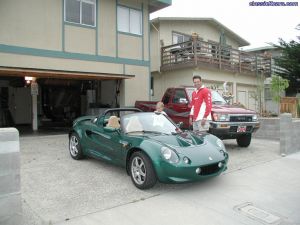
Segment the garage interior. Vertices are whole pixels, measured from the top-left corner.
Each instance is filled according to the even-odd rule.
[[[133,75],[113,74],[101,74],[74,72],[56,71],[16,68],[0,68],[0,127],[16,127],[22,135],[36,130],[45,131],[65,131],[72,125],[72,121],[80,116],[87,115],[98,115],[108,108],[116,107],[120,107],[120,88],[122,80],[134,77]]]

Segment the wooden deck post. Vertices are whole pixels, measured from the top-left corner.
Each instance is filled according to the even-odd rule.
[[[194,62],[195,66],[197,66],[197,50],[198,34],[196,33],[192,33],[192,44],[193,48]]]

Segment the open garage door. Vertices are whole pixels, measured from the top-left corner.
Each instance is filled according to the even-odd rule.
[[[6,121],[5,126],[23,124],[33,124],[34,120],[39,126],[69,126],[76,117],[84,115],[96,115],[101,112],[104,108],[119,107],[119,101],[120,85],[123,79],[129,79],[135,77],[132,75],[95,73],[88,72],[68,71],[46,70],[37,69],[17,68],[0,67],[0,87],[5,88],[8,92],[5,102],[8,102],[7,107],[0,109],[0,117],[1,121]],[[26,84],[25,77],[32,77],[35,79]],[[4,118],[4,114],[12,119]]]

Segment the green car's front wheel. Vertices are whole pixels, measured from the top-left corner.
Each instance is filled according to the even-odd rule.
[[[83,157],[80,141],[80,140],[79,136],[75,133],[73,133],[70,135],[69,142],[69,151],[72,158],[78,160],[78,159],[82,159]]]
[[[135,186],[140,189],[146,189],[150,188],[154,186],[157,180],[155,172],[151,161],[147,155],[141,152],[134,152],[131,157],[130,160],[130,172],[131,178]]]

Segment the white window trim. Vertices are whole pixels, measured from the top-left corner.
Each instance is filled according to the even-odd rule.
[[[189,35],[185,33],[183,33],[176,31],[173,30],[171,36],[172,40],[172,44],[175,44],[174,41],[174,37],[175,35],[178,36],[182,37],[183,42],[185,42],[191,40],[191,35]],[[178,44],[182,43],[180,42],[178,43],[177,44]]]
[[[136,9],[132,8],[122,5],[118,5],[117,8],[120,7],[120,8],[124,8],[129,10],[129,32],[120,31],[118,25],[117,26],[117,31],[121,33],[125,33],[131,35],[143,36],[143,13],[142,9]],[[140,12],[140,16],[141,18],[140,23],[140,27],[141,33],[139,34],[135,34],[137,33],[130,32],[131,28],[130,23],[130,11],[133,10]],[[117,12],[117,17],[118,17],[118,13]],[[118,22],[118,18],[117,19]]]
[[[64,0],[64,22],[72,24],[85,26],[92,27],[96,27],[97,23],[96,18],[97,18],[96,13],[97,15],[97,0],[94,1],[96,2],[94,2],[87,0],[76,0],[80,2],[80,13],[79,18],[80,16],[80,21],[79,23],[68,21],[66,19],[66,0]],[[95,23],[94,25],[90,25],[88,24],[82,23],[82,2],[93,5],[95,5],[94,19]]]
[[[182,37],[182,40],[184,40],[184,35],[182,34],[178,34],[180,33],[173,32],[172,35],[172,40],[173,44],[179,44],[183,42],[174,43],[174,36],[178,36]]]

